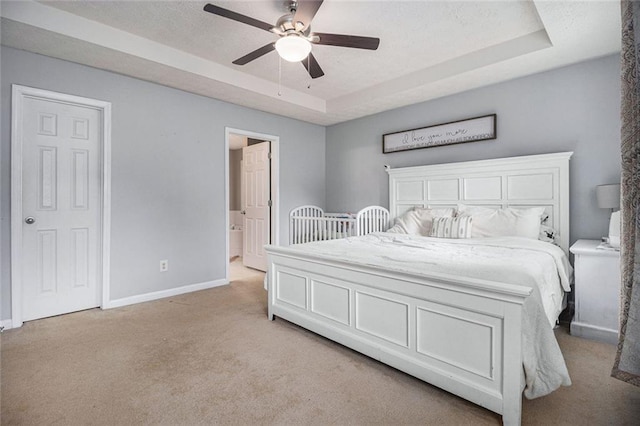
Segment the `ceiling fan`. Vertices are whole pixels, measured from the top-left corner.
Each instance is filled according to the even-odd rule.
[[[291,0],[288,7],[289,12],[278,19],[274,26],[259,20],[210,4],[205,5],[204,10],[210,13],[253,26],[278,35],[279,39],[233,61],[235,65],[244,65],[270,52],[275,49],[282,58],[290,62],[301,62],[313,79],[321,77],[325,75],[311,51],[312,44],[337,46],[373,50],[377,49],[380,42],[379,38],[311,32],[310,24],[324,0]]]

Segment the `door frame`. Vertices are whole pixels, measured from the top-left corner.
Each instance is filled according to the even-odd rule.
[[[22,193],[23,141],[22,129],[23,117],[23,102],[25,98],[31,98],[92,108],[100,111],[102,119],[102,145],[99,151],[99,162],[101,170],[101,207],[101,228],[97,231],[101,238],[101,243],[98,248],[101,252],[99,259],[97,285],[102,294],[100,308],[105,307],[109,299],[110,281],[110,274],[111,186],[111,103],[103,101],[35,88],[14,84],[12,85],[11,118],[11,328],[22,327],[22,256],[23,240],[22,235],[23,225]]]
[[[230,283],[230,270],[229,259],[230,255],[229,236],[230,221],[229,216],[230,199],[229,192],[229,146],[230,134],[236,134],[255,139],[265,140],[270,142],[271,161],[270,165],[271,175],[271,199],[272,203],[270,215],[271,216],[270,231],[270,244],[279,245],[279,142],[280,138],[278,136],[227,127],[225,127],[225,237],[226,245],[225,268],[225,280]]]

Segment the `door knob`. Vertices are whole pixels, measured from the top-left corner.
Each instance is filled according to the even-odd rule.
[[[240,213],[240,214],[245,215],[246,215],[246,211],[244,210],[243,209]]]
[[[30,216],[25,218],[25,223],[30,224],[36,223],[35,222],[35,218]]]

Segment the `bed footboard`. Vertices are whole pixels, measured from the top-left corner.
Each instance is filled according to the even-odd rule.
[[[522,368],[521,335],[522,304],[532,289],[515,285],[447,276],[418,276],[316,258],[284,247],[267,247],[269,258],[268,315],[271,320],[276,315],[502,415],[504,424],[519,425],[521,416]]]

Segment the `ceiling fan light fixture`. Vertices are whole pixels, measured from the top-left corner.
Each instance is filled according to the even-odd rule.
[[[300,62],[308,56],[312,47],[310,42],[304,38],[296,34],[292,34],[280,38],[276,41],[275,46],[276,49],[281,58],[290,62]]]

